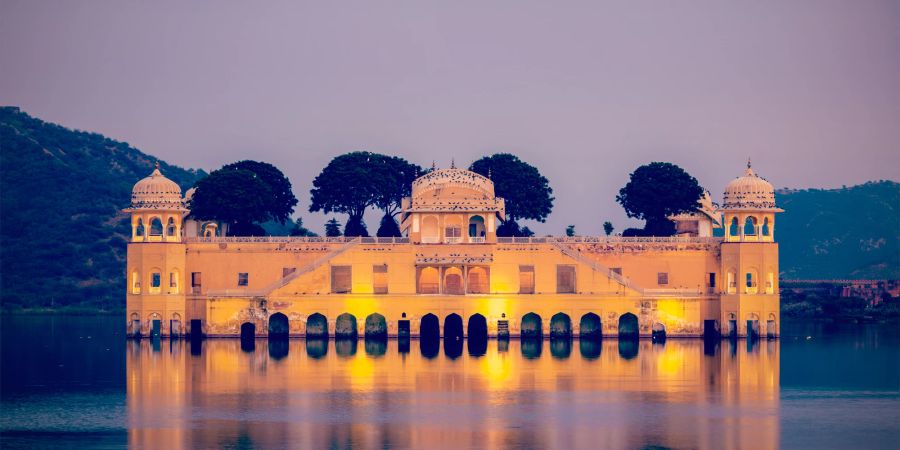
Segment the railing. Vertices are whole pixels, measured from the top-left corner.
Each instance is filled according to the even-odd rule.
[[[300,237],[278,236],[242,237],[232,236],[226,237],[188,237],[183,240],[187,243],[338,243],[342,244],[355,241],[360,238],[354,237]]]
[[[440,243],[440,238],[431,236],[426,236],[428,237],[422,237],[421,239],[421,243],[426,244],[435,244]]]
[[[572,258],[587,265],[596,271],[604,274],[618,283],[623,286],[637,291],[643,293],[643,289],[635,284],[625,277],[610,268],[605,266],[594,260],[586,257],[568,247],[563,242],[553,241],[549,241],[554,245],[563,253]]]
[[[469,242],[474,243],[484,243],[486,242],[486,238],[484,237],[469,237]]]
[[[644,297],[681,296],[679,297],[692,296],[704,296],[709,294],[712,292],[704,292],[704,289],[700,288],[691,289],[689,288],[674,288],[672,289],[644,289],[642,293]]]
[[[462,238],[460,237],[446,237],[444,241],[445,243],[450,244],[457,244],[461,242]]]
[[[683,237],[679,236],[663,237],[628,237],[614,236],[610,237],[602,236],[577,236],[573,237],[497,237],[498,243],[510,244],[553,243],[646,243],[701,243],[710,244],[721,243],[724,239],[716,237]]]

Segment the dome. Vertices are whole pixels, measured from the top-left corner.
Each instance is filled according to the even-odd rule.
[[[477,197],[488,199],[494,199],[494,186],[491,180],[477,173],[464,169],[451,168],[434,170],[423,176],[416,179],[412,185],[412,198],[420,197],[429,192],[436,194],[447,188],[455,188],[457,194],[468,198]]]
[[[160,173],[158,162],[153,172],[147,177],[141,180],[134,185],[132,192],[131,208],[136,209],[184,209],[181,193],[181,189],[178,184],[162,175],[161,171]]]
[[[748,160],[748,166],[743,176],[734,179],[727,185],[724,194],[722,209],[777,209],[775,202],[774,188],[771,183],[760,177],[753,171]]]

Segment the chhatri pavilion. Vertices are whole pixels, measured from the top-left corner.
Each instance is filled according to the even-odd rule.
[[[134,186],[130,209],[132,234],[127,253],[127,331],[130,336],[354,337],[361,336],[496,336],[597,338],[603,336],[634,337],[694,336],[775,337],[779,334],[778,245],[774,239],[775,214],[781,211],[775,204],[773,186],[748,168],[726,186],[721,208],[706,194],[695,212],[674,216],[676,237],[497,237],[495,230],[504,218],[505,201],[495,195],[492,180],[471,171],[455,168],[436,170],[413,181],[410,197],[403,200],[400,221],[403,238],[300,237],[228,237],[226,224],[193,219],[187,206],[192,190],[183,197],[180,187],[156,169]],[[724,228],[724,237],[713,237],[713,228]]]

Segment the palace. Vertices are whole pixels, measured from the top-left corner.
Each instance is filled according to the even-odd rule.
[[[132,234],[127,253],[127,332],[129,336],[306,336],[311,337],[402,336],[641,337],[690,336],[775,337],[779,335],[778,246],[774,239],[776,206],[773,186],[753,172],[749,164],[744,174],[726,185],[722,207],[716,207],[708,194],[699,202],[697,212],[672,217],[678,234],[672,237],[497,237],[495,230],[504,217],[505,200],[496,196],[491,179],[459,168],[435,170],[413,181],[411,196],[403,200],[400,221],[403,238],[301,237],[230,237],[224,224],[195,220],[186,206],[192,191],[183,198],[180,187],[157,170],[134,185],[130,209]],[[713,237],[713,229],[724,227],[724,237]]]

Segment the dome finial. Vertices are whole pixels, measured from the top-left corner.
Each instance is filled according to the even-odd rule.
[[[750,169],[751,169],[751,159],[752,158],[748,157],[747,164],[747,168]]]
[[[432,162],[432,168],[431,166],[432,171],[435,171],[436,169],[436,163],[434,159]]]
[[[158,170],[159,170],[160,166],[159,161],[156,161],[155,164],[155,169]]]
[[[455,169],[456,168],[455,163],[455,158],[451,158],[451,169]]]

